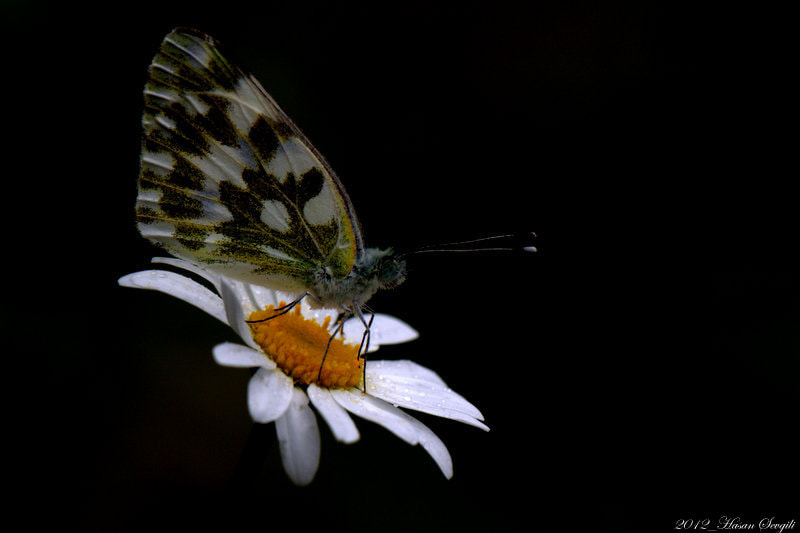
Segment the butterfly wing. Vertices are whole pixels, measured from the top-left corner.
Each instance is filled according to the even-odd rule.
[[[196,30],[178,28],[166,36],[149,69],[144,94],[143,136],[136,225],[143,236],[177,256],[240,280],[276,289],[299,291],[308,288],[318,268],[326,266],[335,278],[347,276],[363,246],[359,224],[344,188],[326,161],[254,78],[223,58],[214,40]]]

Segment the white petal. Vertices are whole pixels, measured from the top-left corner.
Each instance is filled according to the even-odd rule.
[[[279,301],[276,291],[263,287],[255,285],[242,283],[247,287],[244,288],[248,295],[256,310],[263,310],[270,305],[277,306]]]
[[[220,290],[227,318],[227,322],[248,346],[256,350],[258,347],[254,340],[249,326],[245,321],[245,312],[241,304],[241,299],[240,295],[229,280],[225,278],[221,278],[221,285]]]
[[[379,346],[383,344],[393,344],[407,342],[416,339],[419,335],[413,328],[401,320],[389,315],[377,313],[374,318],[370,330],[370,352],[374,351]],[[362,322],[357,318],[352,318],[345,322],[344,329],[345,336],[354,343],[359,343],[363,335],[365,328]],[[369,322],[371,316],[368,315],[364,317]]]
[[[402,360],[400,361],[371,361],[367,363],[366,378],[368,394],[382,399],[396,406],[412,409],[430,414],[463,422],[488,431],[488,427],[479,421],[484,419],[479,410],[464,398],[448,388],[434,372],[411,361]]]
[[[195,264],[185,260],[168,257],[155,257],[150,260],[153,263],[167,264],[177,268],[183,269],[191,272],[207,280],[218,290],[220,286],[220,275],[211,272]]]
[[[130,274],[122,277],[118,282],[121,286],[159,291],[171,295],[195,306],[228,325],[228,323],[222,299],[202,285],[186,277],[175,273],[162,270],[148,270]]]
[[[287,474],[294,483],[301,486],[306,485],[312,481],[318,468],[320,456],[320,437],[315,415],[308,405],[308,398],[300,389],[294,388],[290,406],[284,415],[276,420],[276,428],[283,465]]]
[[[247,314],[256,311],[264,310],[266,307],[271,305],[277,307],[280,301],[284,300],[288,303],[296,299],[297,295],[287,297],[285,293],[259,286],[231,279],[223,276],[223,277],[233,288],[239,298],[240,304]]]
[[[301,313],[304,318],[308,320],[314,319],[319,325],[323,324],[326,317],[330,317],[328,329],[332,331],[335,326],[335,322],[339,312],[335,309],[323,308],[312,308],[309,302],[310,298],[306,297],[301,304]]]
[[[240,304],[247,313],[257,310],[262,310],[269,305],[277,305],[280,296],[275,296],[283,294],[270,289],[231,279],[190,262],[181,259],[165,257],[154,257],[151,261],[155,263],[161,263],[187,270],[207,280],[221,293],[222,280],[225,279],[238,297]]]
[[[282,291],[275,290],[274,293],[275,303],[272,305],[279,306],[281,301],[287,304],[292,302],[296,300],[300,297],[302,293],[293,293]]]
[[[407,378],[422,382],[427,382],[430,386],[447,387],[443,379],[435,372],[428,368],[409,360],[377,360],[373,362],[375,371],[381,370],[385,373]]]
[[[271,370],[276,369],[276,364],[266,356],[263,352],[238,344],[228,342],[219,344],[213,348],[213,355],[216,362],[222,366],[248,368],[261,367]]]
[[[271,371],[260,367],[251,379],[248,385],[248,405],[250,413],[254,421],[261,423],[269,423],[284,415],[292,399],[293,383],[292,379],[280,371]]]
[[[307,391],[309,398],[320,414],[327,423],[337,441],[343,442],[348,444],[353,443],[359,440],[360,436],[355,424],[352,419],[347,413],[332,397],[328,389],[321,388],[312,383],[308,387]]]
[[[414,430],[401,415],[402,411],[380,400],[355,390],[329,389],[330,394],[338,404],[353,414],[381,425],[408,443],[414,445],[418,443],[418,436]]]
[[[378,341],[382,344],[394,344],[408,342],[413,340],[419,337],[418,332],[405,322],[393,316],[379,313],[375,315],[372,326]]]
[[[436,434],[421,422],[406,414],[410,423],[416,426],[419,436],[419,443],[429,454],[434,460],[439,467],[446,479],[451,479],[453,475],[452,459],[446,447]]]
[[[363,394],[356,389],[346,390],[331,389],[330,392],[333,398],[343,407],[356,415],[381,425],[400,438],[412,445],[419,444],[432,456],[446,478],[452,477],[452,461],[446,448],[438,437],[426,426],[403,411],[379,399]]]

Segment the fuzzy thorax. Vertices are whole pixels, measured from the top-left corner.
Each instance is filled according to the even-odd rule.
[[[403,282],[406,276],[405,260],[394,255],[393,249],[380,250],[376,248],[365,249],[361,257],[357,259],[350,273],[344,278],[334,278],[327,268],[322,268],[317,271],[310,291],[316,298],[320,307],[340,308],[363,304],[367,302],[378,290],[395,287]]]

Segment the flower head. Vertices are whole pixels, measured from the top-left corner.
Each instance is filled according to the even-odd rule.
[[[256,368],[248,386],[248,407],[254,422],[275,423],[284,469],[295,484],[304,485],[312,481],[319,463],[320,439],[316,418],[310,403],[326,422],[336,440],[346,443],[356,442],[360,436],[350,414],[375,422],[411,445],[420,444],[431,456],[448,480],[452,475],[452,462],[446,447],[430,429],[401,409],[406,408],[466,423],[488,431],[479,410],[447,386],[436,373],[409,360],[371,360],[364,369],[364,360],[358,358],[359,345],[365,328],[357,318],[343,322],[341,337],[331,338],[338,315],[337,310],[312,308],[304,300],[291,311],[269,320],[283,304],[296,296],[233,280],[179,259],[157,258],[153,262],[168,264],[202,277],[214,287],[216,293],[190,278],[167,270],[147,270],[127,275],[118,280],[121,286],[156,290],[177,297],[199,308],[228,325],[240,336],[244,344],[222,343],[213,348],[214,359],[222,366]],[[417,337],[417,332],[398,318],[376,313],[370,331],[369,352],[377,350],[380,345],[407,342]]]

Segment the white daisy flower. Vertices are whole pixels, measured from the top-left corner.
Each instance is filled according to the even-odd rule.
[[[160,291],[188,302],[228,325],[239,335],[245,344],[223,343],[213,348],[214,359],[222,366],[258,368],[248,384],[248,408],[255,423],[275,423],[284,470],[296,485],[306,485],[312,481],[317,471],[320,455],[320,436],[312,405],[326,422],[336,440],[349,444],[358,441],[361,435],[348,412],[381,425],[411,445],[420,444],[431,456],[448,480],[452,475],[452,460],[444,444],[429,428],[398,407],[405,408],[459,421],[488,431],[480,411],[465,399],[450,389],[436,373],[409,360],[370,360],[365,369],[356,354],[365,328],[358,319],[350,319],[343,324],[344,342],[339,337],[329,340],[339,313],[334,309],[314,309],[304,300],[290,312],[266,321],[247,324],[246,320],[258,320],[275,315],[275,309],[297,296],[233,280],[179,259],[154,257],[153,261],[189,271],[207,280],[216,290],[217,294],[190,278],[165,270],[147,270],[123,276],[118,282],[122,286]],[[375,314],[370,333],[369,352],[375,351],[380,345],[406,342],[417,338],[417,332],[399,319],[383,314]],[[327,351],[327,355],[320,371],[321,356]]]

